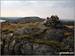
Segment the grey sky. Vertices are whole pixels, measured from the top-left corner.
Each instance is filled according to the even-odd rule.
[[[59,1],[1,1],[1,16],[4,17],[23,17],[32,16],[36,16],[46,18],[48,16],[54,15],[58,15],[60,18],[67,19],[74,19],[75,17],[75,1],[61,1],[57,0]]]

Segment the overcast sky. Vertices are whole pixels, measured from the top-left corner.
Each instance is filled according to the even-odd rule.
[[[75,1],[58,1],[60,0],[56,1],[25,1],[21,0],[23,1],[1,1],[1,17],[23,17],[32,16],[36,16],[40,17],[45,18],[49,16],[50,17],[52,15],[57,15],[61,18],[66,19],[75,19]]]

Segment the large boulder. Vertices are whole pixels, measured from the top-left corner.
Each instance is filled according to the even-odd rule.
[[[34,53],[37,55],[48,55],[55,54],[54,50],[55,51],[52,47],[48,46],[50,45],[42,44],[34,44],[33,48],[34,46]]]
[[[49,40],[53,41],[51,40],[55,41],[59,41],[59,42],[63,40],[64,38],[64,34],[66,31],[62,29],[63,30],[59,29],[55,30],[57,29],[49,29],[51,30],[47,30],[45,35],[43,39],[45,40]]]
[[[25,26],[21,28],[16,28],[14,32],[14,34],[19,35],[30,35],[35,33],[39,30],[31,26]]]
[[[18,54],[23,55],[33,55],[31,54],[38,55],[46,55],[55,54],[54,50],[55,52],[55,49],[50,46],[46,44],[42,44],[33,42],[31,42],[27,39],[25,38],[21,39],[15,38],[14,39],[12,38],[9,44],[5,44],[4,49],[5,50],[3,50],[5,55],[20,55]],[[14,37],[14,36],[13,35],[13,37]]]

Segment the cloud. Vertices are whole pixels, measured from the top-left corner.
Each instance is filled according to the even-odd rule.
[[[37,16],[44,17],[51,16],[53,14],[57,14],[60,18],[64,18],[73,19],[75,18],[74,13],[75,6],[75,2],[73,1],[1,1],[1,16],[8,16],[9,17],[14,16],[12,17],[16,16],[14,17],[18,16],[16,17],[21,16],[21,17],[28,16]]]

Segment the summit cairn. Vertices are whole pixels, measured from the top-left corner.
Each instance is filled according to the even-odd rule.
[[[53,15],[49,18],[48,16],[47,18],[44,22],[44,25],[48,27],[50,27],[50,26],[54,28],[62,28],[63,26],[60,20],[59,21],[59,17],[57,15]]]

